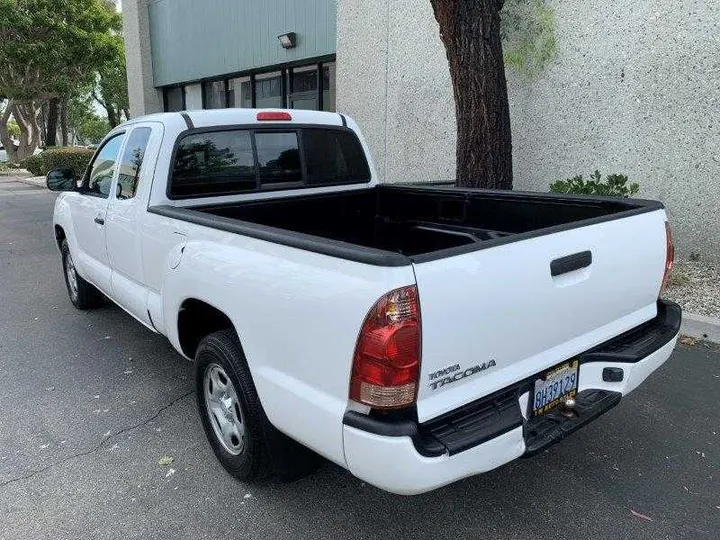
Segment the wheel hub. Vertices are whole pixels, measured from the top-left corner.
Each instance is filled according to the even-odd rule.
[[[242,412],[242,407],[235,388],[223,367],[218,364],[212,363],[207,366],[203,379],[204,394],[208,418],[218,441],[229,454],[238,455],[244,451],[246,431],[244,418]]]

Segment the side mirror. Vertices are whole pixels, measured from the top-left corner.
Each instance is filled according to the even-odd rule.
[[[46,183],[49,190],[54,191],[73,191],[77,190],[77,183],[74,171],[69,168],[61,168],[52,170],[47,174]]]

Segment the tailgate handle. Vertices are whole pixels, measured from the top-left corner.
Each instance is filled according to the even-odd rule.
[[[588,267],[592,264],[592,252],[588,250],[586,251],[577,253],[553,260],[550,265],[551,275],[553,277]]]

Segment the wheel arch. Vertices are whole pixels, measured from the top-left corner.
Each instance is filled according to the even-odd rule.
[[[61,249],[63,240],[66,240],[67,236],[63,227],[58,224],[54,224],[54,233],[56,242],[58,249]]]
[[[214,332],[226,329],[237,331],[229,316],[220,309],[203,300],[191,297],[184,300],[180,305],[177,317],[177,338],[182,353],[189,358],[194,358],[200,341],[208,335]]]

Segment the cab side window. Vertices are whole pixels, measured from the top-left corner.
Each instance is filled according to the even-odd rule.
[[[90,167],[86,187],[83,191],[87,194],[104,198],[108,198],[110,191],[113,177],[119,153],[123,138],[123,134],[121,133],[108,140],[99,151],[96,155]]]
[[[147,147],[151,131],[149,127],[140,127],[133,130],[129,137],[120,162],[120,166],[117,191],[116,195],[118,199],[130,199],[134,197],[136,193],[145,151]]]

